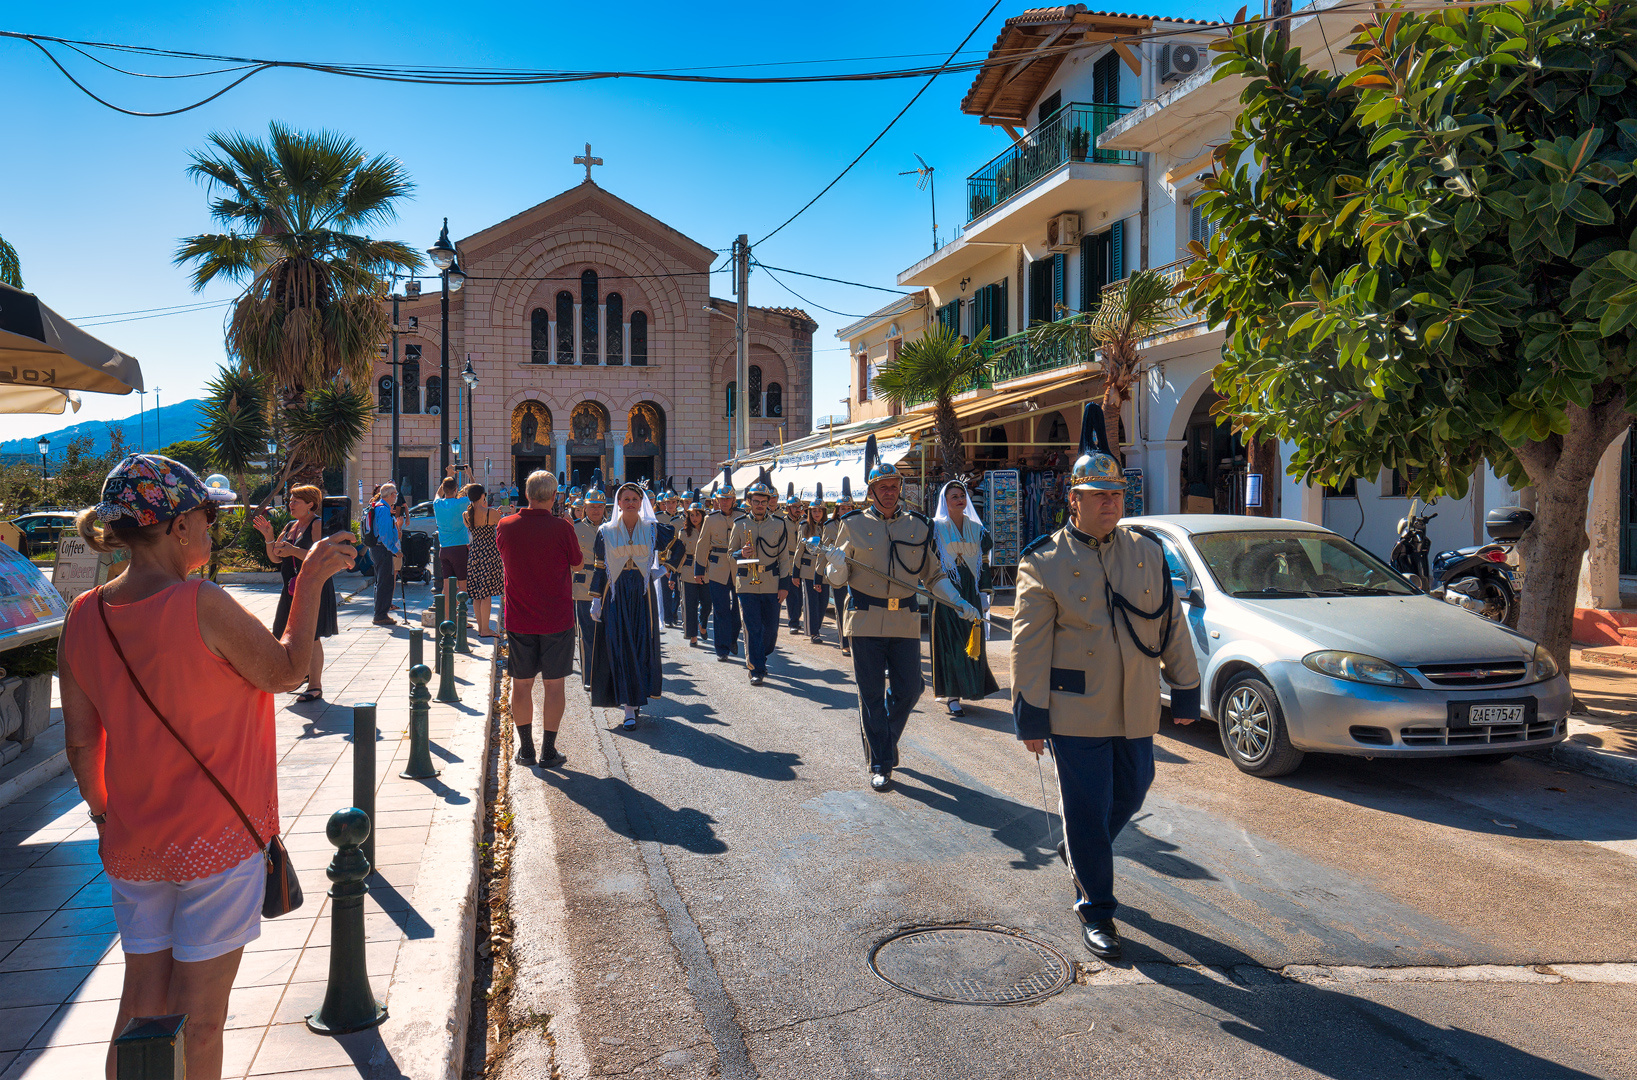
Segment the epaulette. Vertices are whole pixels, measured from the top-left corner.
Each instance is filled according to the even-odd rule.
[[[1028,555],[1055,538],[1055,533],[1046,533],[1037,538],[1024,547],[1020,553],[1020,557]]]
[[[838,515],[834,520],[839,521],[843,520],[854,515],[862,512],[862,508],[855,508]]]
[[[930,520],[922,513],[906,507],[903,512],[914,518],[919,520],[930,527]]]
[[[707,516],[725,516],[722,511],[718,510],[711,510]]]

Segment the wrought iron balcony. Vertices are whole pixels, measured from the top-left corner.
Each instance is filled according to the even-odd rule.
[[[1135,107],[1115,104],[1070,103],[1029,132],[1019,141],[971,175],[968,180],[968,222],[1002,203],[1069,161],[1099,164],[1137,164],[1137,152],[1099,149],[1096,145],[1098,138],[1113,121]]]
[[[1123,308],[1123,294],[1130,278],[1122,278],[1103,287],[1099,305],[1093,319],[1094,324],[1100,324],[1107,320],[1112,320]],[[1191,297],[1174,295],[1171,306],[1166,314],[1166,330],[1189,324],[1196,318]],[[1183,282],[1185,268],[1196,259],[1190,255],[1177,261],[1154,268],[1174,289]]]

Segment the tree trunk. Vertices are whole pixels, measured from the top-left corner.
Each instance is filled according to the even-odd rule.
[[[952,480],[967,472],[967,464],[964,451],[964,445],[959,429],[959,424],[951,399],[947,397],[938,397],[935,407],[935,420],[942,462],[942,475],[945,480]]]
[[[1122,444],[1122,424],[1124,396],[1116,378],[1112,378],[1105,359],[1104,383],[1102,406],[1111,453],[1123,468],[1125,459]]]
[[[1631,422],[1624,409],[1624,389],[1607,383],[1594,393],[1594,404],[1588,410],[1569,405],[1570,433],[1540,442],[1527,442],[1516,451],[1536,492],[1535,522],[1519,543],[1526,571],[1518,631],[1544,645],[1565,672],[1569,671],[1571,634],[1582,559],[1589,543],[1585,528],[1591,482],[1604,451]]]

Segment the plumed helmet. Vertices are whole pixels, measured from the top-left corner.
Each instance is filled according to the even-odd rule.
[[[762,466],[759,470],[756,480],[746,487],[744,495],[748,497],[755,494],[761,494],[777,499],[776,490],[772,484],[770,474],[766,468]]]
[[[589,505],[597,505],[606,506],[609,502],[609,498],[603,487],[601,469],[593,471],[592,477],[583,494],[584,504]]]
[[[801,505],[803,501],[796,491],[793,481],[787,484],[787,494],[784,502],[788,506]]]
[[[822,481],[818,481],[815,486],[815,493],[814,504],[823,504],[825,500],[824,495],[824,491]]]
[[[854,500],[849,476],[842,476],[842,483],[840,496],[838,500],[838,505],[850,505],[854,503]]]
[[[1095,402],[1088,402],[1083,413],[1079,455],[1074,463],[1069,480],[1069,489],[1084,491],[1122,491],[1128,486],[1121,465],[1110,451],[1103,410]]]
[[[721,479],[715,487],[715,497],[732,496],[736,494],[732,483],[732,470],[730,466],[724,466]]]
[[[875,483],[883,479],[899,477],[899,473],[895,466],[880,459],[877,444],[876,436],[872,434],[867,439],[864,456],[864,463],[867,489],[872,488]]]

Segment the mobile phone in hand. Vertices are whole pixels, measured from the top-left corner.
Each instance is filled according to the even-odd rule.
[[[324,499],[322,510],[322,531],[324,536],[350,532],[352,528],[352,499],[347,496],[329,496]]]

